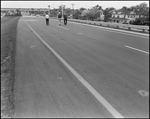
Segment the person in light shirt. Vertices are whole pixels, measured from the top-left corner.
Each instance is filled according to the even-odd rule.
[[[46,25],[49,25],[49,16],[47,12],[45,16],[46,21]]]
[[[62,17],[60,12],[58,12],[58,14],[59,26],[61,25],[61,17]]]

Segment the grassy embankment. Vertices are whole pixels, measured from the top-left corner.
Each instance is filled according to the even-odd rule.
[[[15,78],[15,57],[16,43],[17,27],[18,21],[20,17],[16,16],[5,16],[1,18],[1,117],[12,117],[13,113],[13,86]]]

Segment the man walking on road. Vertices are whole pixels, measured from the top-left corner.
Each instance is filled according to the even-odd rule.
[[[62,17],[59,11],[58,15],[59,23],[59,27],[61,24],[61,17]]]
[[[64,25],[67,25],[67,15],[68,14],[64,13]]]
[[[45,16],[46,21],[46,25],[49,25],[49,16],[47,12]]]

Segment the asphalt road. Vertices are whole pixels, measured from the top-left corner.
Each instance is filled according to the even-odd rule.
[[[41,40],[43,40],[57,53],[86,81],[121,115],[124,117],[149,117],[149,39],[147,36],[143,36],[139,34],[135,34],[123,32],[85,26],[75,23],[68,22],[67,26],[64,25],[58,26],[58,21],[54,20],[50,20],[50,26],[46,26],[44,18],[34,18],[30,17],[26,18],[25,17],[20,19],[18,26],[16,58],[16,78],[14,90],[14,110],[15,114],[14,117],[115,117],[111,112],[112,109],[107,109],[108,104],[101,104],[104,102],[98,100],[93,94],[89,87],[80,82],[78,78],[63,64]],[[145,91],[145,93],[140,93],[140,91]]]

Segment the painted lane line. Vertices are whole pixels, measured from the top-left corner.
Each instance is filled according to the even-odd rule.
[[[82,33],[76,33],[79,34],[84,34]]]
[[[21,16],[24,17],[37,17],[35,16]]]
[[[30,46],[30,48],[36,47],[34,46]]]
[[[150,96],[149,95],[149,92],[148,92],[144,90],[139,90],[138,92],[141,96],[146,97]]]
[[[67,30],[71,30],[69,29],[64,27],[58,26],[56,26]]]
[[[23,20],[26,21],[39,21],[37,20]]]
[[[150,53],[148,52],[135,48],[125,45],[125,47],[135,50],[148,54]]]
[[[37,20],[18,20],[21,21],[39,21]]]
[[[86,80],[71,67],[59,54],[44,41],[31,27],[24,21],[27,25],[43,43],[59,60],[68,68],[81,83],[91,92],[92,95],[93,93],[93,97],[94,95],[96,99],[102,104],[103,104],[104,107],[116,118],[121,117],[119,118],[124,118],[113,106],[96,91]]]
[[[81,27],[86,27],[80,24],[76,24]]]

